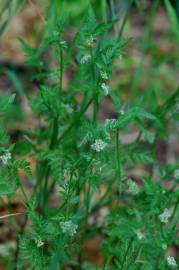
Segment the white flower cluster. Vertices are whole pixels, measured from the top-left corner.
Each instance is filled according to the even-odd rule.
[[[60,41],[60,45],[66,45],[68,43],[65,41]]]
[[[171,266],[176,267],[177,265],[177,264],[174,257],[168,256],[167,258],[167,262],[169,266]]]
[[[11,154],[12,153],[9,152],[5,153],[5,154],[0,156],[0,159],[5,166],[11,158]]]
[[[128,189],[129,192],[134,195],[137,195],[139,192],[140,191],[138,186],[135,182],[130,179],[129,179],[127,183],[129,188]]]
[[[109,93],[109,86],[104,83],[102,83],[101,86],[102,90],[103,88],[104,94],[106,97]]]
[[[83,64],[87,62],[91,59],[91,55],[87,53],[81,58],[80,63]]]
[[[36,238],[34,239],[36,240],[34,240],[38,248],[39,247],[40,247],[44,245],[44,243],[40,237]]]
[[[86,40],[86,44],[89,46],[93,46],[92,45],[94,41],[94,40],[93,36],[91,36]]]
[[[107,80],[108,80],[108,76],[106,72],[102,71],[100,73],[102,79]]]
[[[168,224],[168,219],[171,217],[173,212],[172,209],[168,209],[166,207],[163,213],[159,215],[159,218],[161,222],[166,224],[167,222]]]
[[[174,177],[175,179],[179,179],[179,169],[178,169],[174,171]]]
[[[125,112],[122,108],[120,111],[121,116],[122,115],[126,114],[125,113]]]
[[[63,233],[66,233],[70,235],[71,237],[75,235],[76,233],[76,231],[78,227],[78,225],[74,223],[70,220],[69,221],[61,222],[60,221],[60,226],[62,230]]]
[[[64,40],[63,40],[59,42],[60,46],[64,47],[62,48],[67,48],[68,46],[66,41]]]
[[[91,145],[91,149],[97,152],[101,152],[100,151],[104,150],[104,148],[105,148],[107,144],[102,140],[100,139],[96,139],[94,143]]]

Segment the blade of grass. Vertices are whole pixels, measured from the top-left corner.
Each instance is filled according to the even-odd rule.
[[[8,18],[5,21],[1,26],[0,29],[0,35],[1,35],[5,34],[9,27],[9,26],[11,23],[16,13],[19,8],[24,2],[24,0],[12,0],[10,4],[6,5],[9,6]]]
[[[20,96],[21,96],[25,95],[25,91],[22,83],[16,72],[12,70],[8,69],[6,69],[5,72],[10,79],[13,83],[16,89]]]
[[[124,30],[124,28],[126,24],[130,11],[133,1],[134,0],[129,0],[128,3],[126,11],[126,13],[122,22],[122,23],[118,36],[118,40],[120,40],[122,36],[122,34]]]
[[[164,0],[164,1],[168,15],[171,21],[172,32],[173,32],[177,39],[178,41],[179,39],[179,21],[177,17],[177,12],[176,14],[174,7],[173,9],[172,5],[169,0]],[[179,2],[177,1],[176,1],[177,3]]]
[[[106,0],[102,0],[101,3],[101,12],[104,23],[107,23],[108,19],[107,18],[107,5]]]

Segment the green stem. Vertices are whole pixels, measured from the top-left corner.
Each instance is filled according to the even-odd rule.
[[[65,192],[67,192],[67,196],[65,202],[64,200],[64,205],[66,205],[65,214],[65,219],[68,220],[70,207],[70,200],[73,193],[73,190],[70,190],[71,182],[73,178],[74,171],[72,171],[70,175],[70,179],[68,185],[68,190]]]
[[[25,191],[24,187],[20,179],[19,186],[20,184],[20,189],[24,197],[26,202],[30,209],[32,209],[32,206],[30,200],[27,195]]]
[[[90,202],[90,183],[88,183],[87,189],[85,193],[83,194],[85,195],[84,202],[84,208],[86,207],[85,212],[86,210],[84,222],[84,226],[83,233],[81,239],[81,247],[83,247],[85,242],[85,236],[87,232],[88,222],[88,218]],[[81,177],[83,177],[88,169],[95,155],[95,153],[94,153],[89,161],[87,165],[82,172],[80,176]],[[80,195],[80,182],[79,185],[77,187],[77,196]],[[82,252],[80,252],[79,257],[78,256],[80,263],[82,258]],[[80,266],[79,266],[80,268],[78,269],[82,269],[81,268],[81,263],[79,264]],[[79,203],[77,206],[78,209],[79,205]],[[86,205],[85,204],[86,202]]]
[[[111,0],[109,1],[110,7],[112,18],[112,20],[115,20],[116,18],[115,11],[115,7],[114,0]],[[114,31],[115,37],[117,40],[118,36],[118,31],[116,23],[114,26]]]
[[[179,22],[179,1],[176,1],[176,10],[178,22]]]
[[[44,210],[48,201],[49,194],[48,193],[48,181],[50,170],[49,166],[48,165],[46,160],[43,165],[42,173],[40,174],[39,183],[40,187],[42,185],[42,181],[45,176],[44,185],[44,186],[42,194],[42,208],[44,213]],[[53,126],[51,138],[50,143],[50,149],[53,149],[55,146],[58,140],[58,116],[55,116],[53,122]],[[59,92],[59,96],[60,98],[62,93],[63,79],[63,71],[64,73],[63,64],[63,50],[61,46],[60,48],[60,81]],[[40,198],[41,196],[41,187],[40,189]]]
[[[95,155],[96,154],[93,154],[87,165],[82,172],[81,171],[80,177],[83,177],[88,169]],[[77,189],[77,196],[80,195],[80,182],[78,182]],[[85,200],[88,196],[88,191],[86,195],[85,193]]]
[[[110,3],[110,7],[112,18],[112,20],[115,20],[116,19],[115,8],[114,0],[110,0],[109,3]],[[114,26],[114,31],[115,37],[117,40],[118,36],[118,28],[116,24]]]
[[[132,5],[133,0],[129,0],[125,16],[124,17],[120,30],[118,36],[118,40],[120,40],[125,26],[129,15],[130,9]]]
[[[116,172],[118,184],[119,190],[121,193],[121,167],[120,152],[120,147],[119,134],[119,130],[117,130],[116,133]]]
[[[97,119],[98,109],[98,101],[97,96],[95,100],[94,101],[93,117],[93,120],[95,124],[97,123]]]
[[[174,208],[171,218],[171,222],[173,220],[177,211],[177,210],[179,203],[179,198],[178,198],[174,206]]]
[[[44,174],[45,176],[45,180],[43,192],[43,208],[44,210],[48,201],[49,194],[48,193],[48,182],[50,170],[49,166],[48,166],[45,161],[44,170],[43,176]],[[53,149],[55,146],[57,142],[58,134],[58,116],[55,116],[53,122],[53,128],[50,143],[50,149]],[[63,50],[61,46],[60,47],[60,81],[59,92],[59,96],[60,98],[62,93],[63,79],[63,71],[64,73],[63,64]]]
[[[85,112],[86,112],[88,108],[91,104],[95,98],[95,97],[97,94],[98,93],[94,93],[94,94],[85,106],[81,110],[78,116],[68,127],[62,134],[58,139],[57,142],[60,143],[64,138],[76,124],[80,119]],[[56,183],[53,182],[49,190],[52,192],[54,187],[54,184]]]
[[[85,195],[86,201],[86,223],[87,225],[87,220],[89,211],[90,203],[90,183],[86,183],[88,184],[86,192],[86,197]],[[91,164],[95,156],[95,153],[94,153],[88,163],[83,173],[83,176]]]
[[[108,270],[108,265],[109,267],[112,257],[113,256],[111,256],[107,258],[104,263],[103,270]]]
[[[81,111],[78,116],[68,127],[62,134],[58,139],[58,143],[61,142],[66,135],[66,134],[70,133],[69,132],[77,122],[78,121],[79,121],[82,116],[87,110],[88,108],[91,104],[95,98],[97,94],[98,93],[94,93],[94,94],[83,109]]]
[[[93,88],[93,92],[95,92],[96,88],[95,82],[96,82],[95,68],[94,63],[94,58],[92,46],[90,47],[90,51],[92,62],[92,67],[91,65],[92,73]],[[94,100],[93,107],[93,120],[96,125],[97,120],[98,108],[98,96],[97,94]]]
[[[45,180],[43,192],[43,208],[44,210],[48,201],[49,194],[48,193],[48,181],[50,170],[49,165],[48,167],[47,161],[44,166],[44,171],[43,175],[45,175]],[[55,146],[57,142],[58,134],[58,117],[57,115],[54,119],[53,123],[53,127],[52,132],[50,143],[50,149],[54,149]]]
[[[88,217],[90,206],[90,189],[91,191],[90,187],[90,183],[87,183],[86,194],[85,198],[86,196],[86,224],[87,226]]]
[[[102,16],[104,23],[107,23],[108,19],[107,17],[107,13],[106,10],[107,12],[107,7],[106,0],[102,0],[101,3],[101,10]]]
[[[62,91],[63,79],[63,50],[61,46],[60,49],[60,81],[59,94],[60,98],[61,96]]]
[[[53,124],[52,137],[51,135],[50,149],[53,149],[57,142],[58,134],[58,117],[57,115],[54,119]]]
[[[112,17],[113,20],[115,18],[115,14],[114,1],[112,0],[110,0],[110,6]]]

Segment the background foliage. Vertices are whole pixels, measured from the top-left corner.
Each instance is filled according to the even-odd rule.
[[[162,1],[105,1],[81,1],[7,1],[3,0],[1,5],[0,18],[0,33],[3,43],[13,27],[13,21],[30,7],[36,15],[36,26],[30,36],[22,35],[15,39],[21,52],[17,59],[1,58],[1,74],[4,84],[1,85],[0,108],[0,188],[2,230],[7,223],[7,234],[0,248],[2,269],[95,269],[148,270],[177,268],[178,236],[178,187],[179,173],[177,140],[179,91],[178,84],[178,2],[174,4],[168,0]],[[161,30],[163,14],[167,21],[165,31]]]

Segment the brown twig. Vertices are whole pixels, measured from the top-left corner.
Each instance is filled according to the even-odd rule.
[[[7,218],[12,216],[23,215],[25,213],[12,213],[14,214],[9,214],[1,216],[0,215],[0,219],[2,219]]]

